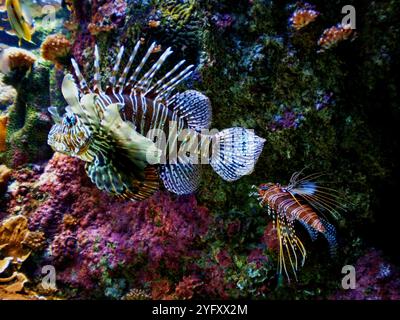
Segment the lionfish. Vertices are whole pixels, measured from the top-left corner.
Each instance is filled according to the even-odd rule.
[[[280,276],[284,272],[290,282],[289,273],[292,272],[296,280],[299,267],[304,265],[306,254],[306,249],[302,242],[296,234],[295,225],[295,221],[299,222],[308,232],[312,240],[315,241],[319,233],[323,234],[328,241],[331,255],[335,255],[337,250],[336,233],[334,226],[329,223],[326,218],[322,218],[317,212],[327,211],[336,219],[340,218],[339,210],[345,210],[340,193],[333,189],[321,185],[315,181],[323,174],[312,174],[300,179],[301,171],[293,174],[288,185],[284,187],[278,183],[268,183],[262,184],[258,187],[254,186],[252,187],[257,190],[249,195],[257,196],[261,207],[266,207],[268,215],[272,219],[274,230],[276,230],[279,246],[278,273]],[[286,265],[289,259],[290,268]]]
[[[209,151],[210,156],[202,163],[210,163],[213,168],[224,180],[233,181],[252,172],[262,150],[265,140],[254,134],[252,130],[237,127],[223,130],[215,134],[205,133],[211,122],[211,108],[209,99],[200,92],[193,90],[175,93],[176,87],[192,74],[194,65],[182,67],[186,60],[181,61],[156,81],[154,77],[172,51],[168,47],[145,73],[143,68],[150,56],[155,54],[156,42],[151,45],[134,70],[131,69],[142,42],[138,40],[123,71],[119,72],[124,50],[123,45],[119,51],[107,87],[103,91],[100,79],[100,59],[97,44],[94,49],[94,71],[93,88],[90,88],[83,76],[76,61],[71,59],[78,85],[71,74],[66,74],[63,80],[61,91],[68,104],[62,117],[55,107],[50,107],[49,111],[55,123],[48,134],[48,144],[56,151],[85,160],[86,171],[92,182],[99,188],[119,197],[140,201],[147,198],[159,189],[159,183],[161,179],[166,189],[177,194],[191,194],[198,188],[200,173],[200,165],[193,156],[198,149]],[[162,145],[162,139],[158,139],[160,130],[167,141]],[[187,150],[176,155],[173,150]]]

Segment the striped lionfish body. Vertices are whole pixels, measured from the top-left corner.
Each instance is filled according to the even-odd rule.
[[[279,245],[278,273],[282,275],[283,271],[290,281],[287,259],[289,261],[290,267],[295,277],[300,265],[303,266],[306,258],[306,249],[302,242],[296,234],[295,225],[296,221],[300,223],[308,232],[313,241],[316,239],[319,233],[323,234],[329,243],[331,254],[335,255],[337,246],[336,241],[336,232],[334,227],[318,214],[318,211],[326,210],[336,218],[339,218],[336,209],[345,209],[339,201],[339,195],[335,190],[318,185],[313,179],[320,176],[317,174],[311,175],[303,179],[299,179],[300,172],[293,175],[288,186],[281,186],[280,184],[272,183],[261,184],[259,187],[255,187],[257,191],[251,194],[258,197],[261,206],[265,207],[269,216],[272,220],[276,231]]]
[[[62,86],[62,92],[68,104],[65,114],[61,117],[55,107],[48,108],[55,122],[48,136],[48,143],[56,151],[80,158],[86,162],[86,171],[91,180],[99,188],[120,197],[136,200],[142,200],[150,196],[158,189],[160,179],[168,190],[177,194],[188,194],[194,192],[198,186],[200,174],[200,164],[193,156],[199,156],[199,149],[212,151],[207,159],[215,171],[225,180],[233,181],[251,172],[262,150],[265,140],[257,136],[250,130],[242,128],[230,128],[213,135],[203,133],[211,124],[211,106],[208,98],[200,92],[189,90],[182,93],[175,92],[177,86],[193,73],[193,65],[182,67],[185,61],[181,61],[169,71],[156,79],[156,74],[173,50],[169,48],[143,73],[146,63],[156,51],[156,43],[152,44],[138,63],[136,68],[132,68],[142,43],[138,41],[124,69],[120,72],[121,63],[124,53],[124,46],[118,53],[109,83],[103,91],[100,79],[100,59],[97,45],[94,51],[94,76],[92,89],[87,83],[74,59],[72,63],[78,86],[71,74],[65,75]]]

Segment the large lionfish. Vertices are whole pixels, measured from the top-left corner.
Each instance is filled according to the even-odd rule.
[[[268,215],[272,219],[277,235],[279,246],[278,273],[280,275],[284,272],[290,282],[290,276],[286,261],[289,260],[291,270],[297,280],[296,272],[299,270],[299,265],[303,266],[306,258],[306,249],[302,242],[296,234],[295,227],[295,221],[298,221],[308,232],[313,241],[316,239],[319,233],[323,234],[329,243],[331,255],[335,255],[337,247],[335,228],[326,219],[319,216],[318,212],[327,211],[337,220],[340,216],[337,210],[345,210],[344,205],[342,202],[340,193],[333,189],[318,184],[315,180],[323,174],[312,174],[306,177],[300,179],[301,171],[293,174],[287,186],[282,186],[277,183],[271,183],[261,184],[259,187],[253,186],[257,191],[250,194],[258,197],[260,205],[266,207]]]
[[[62,85],[62,92],[68,104],[62,118],[54,106],[48,109],[55,122],[48,136],[48,143],[56,151],[85,160],[87,174],[99,189],[107,191],[117,196],[134,200],[142,200],[153,194],[159,187],[159,177],[167,189],[177,194],[188,194],[195,191],[199,182],[199,164],[187,157],[187,152],[172,156],[174,150],[192,150],[193,146],[210,151],[211,155],[207,161],[224,180],[233,181],[244,175],[251,173],[260,154],[265,140],[257,136],[250,130],[242,128],[230,128],[215,134],[204,134],[203,130],[209,128],[211,121],[211,108],[209,99],[200,92],[189,90],[182,93],[175,93],[176,86],[190,76],[193,71],[193,64],[181,69],[185,61],[181,61],[165,74],[155,81],[155,75],[172,52],[171,48],[166,49],[141,77],[142,71],[149,58],[157,51],[156,42],[151,45],[135,69],[131,70],[142,42],[138,41],[128,59],[127,64],[119,76],[120,65],[123,57],[124,47],[120,49],[107,86],[103,91],[100,81],[100,60],[97,45],[94,50],[94,77],[92,90],[88,85],[82,74],[76,61],[72,58],[72,64],[79,83],[79,89],[70,73],[65,76]],[[161,145],[162,139],[154,139],[158,131],[163,132],[168,148]],[[186,133],[186,138],[180,139]]]

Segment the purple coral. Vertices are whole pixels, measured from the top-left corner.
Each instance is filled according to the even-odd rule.
[[[271,131],[283,130],[281,129],[297,128],[300,124],[304,117],[301,113],[297,113],[291,110],[287,109],[285,109],[282,115],[279,114],[274,117],[272,122],[269,127]]]
[[[232,16],[228,14],[222,14],[218,13],[214,15],[213,15],[211,19],[211,20],[215,26],[222,30],[227,28],[231,27],[234,21]]]

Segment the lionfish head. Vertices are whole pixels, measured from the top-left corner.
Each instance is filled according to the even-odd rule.
[[[90,143],[91,133],[89,129],[82,121],[79,116],[75,114],[67,106],[65,114],[61,117],[59,116],[55,107],[51,107],[49,110],[55,123],[52,127],[48,135],[48,143],[54,151],[80,158],[83,160],[89,161],[87,154],[88,147]]]

